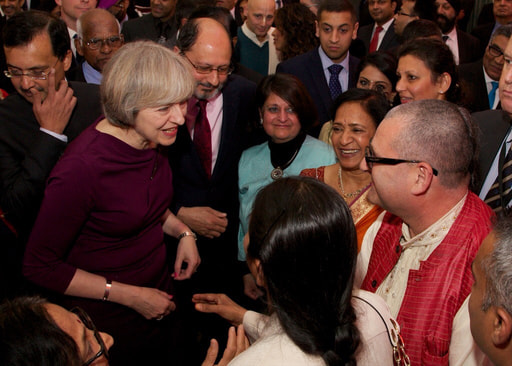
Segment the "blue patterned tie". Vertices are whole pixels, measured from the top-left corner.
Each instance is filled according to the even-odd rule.
[[[343,66],[336,64],[334,64],[330,66],[329,65],[328,69],[330,73],[329,88],[332,99],[335,100],[342,92],[342,88],[339,79],[339,75],[343,68]]]
[[[492,84],[492,88],[488,96],[489,101],[489,105],[490,109],[493,109],[494,101],[495,103],[496,92],[498,88],[499,83],[496,81],[492,81],[491,84]]]

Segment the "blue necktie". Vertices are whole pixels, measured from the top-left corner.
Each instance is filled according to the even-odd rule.
[[[328,69],[330,73],[329,88],[332,99],[335,100],[342,92],[342,88],[339,79],[339,75],[343,68],[343,66],[336,64],[334,64],[330,66],[329,65]]]
[[[496,95],[496,91],[498,87],[499,83],[496,81],[492,81],[491,84],[492,84],[492,88],[488,95],[489,105],[490,109],[493,109],[493,107]]]

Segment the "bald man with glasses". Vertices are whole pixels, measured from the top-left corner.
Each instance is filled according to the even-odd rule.
[[[103,68],[124,43],[124,37],[120,32],[120,25],[117,19],[106,9],[93,9],[81,15],[77,22],[77,32],[78,36],[74,41],[78,53],[85,61],[66,74],[69,80],[81,81],[99,85],[102,79],[102,74]]]
[[[472,286],[471,264],[483,240],[490,230],[491,209],[467,188],[475,167],[476,139],[475,128],[468,112],[449,102],[438,100],[423,100],[400,105],[389,112],[379,126],[366,152],[366,157],[360,168],[371,173],[372,183],[367,199],[386,209],[366,232],[357,263],[356,285],[383,297],[400,326],[406,349],[413,365],[480,365],[484,356],[475,346],[470,333],[467,303]]]

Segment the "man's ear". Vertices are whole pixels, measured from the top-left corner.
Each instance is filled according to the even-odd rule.
[[[427,191],[431,185],[434,176],[432,167],[428,163],[424,162],[419,162],[421,163],[417,163],[417,169],[415,170],[416,174],[414,184],[412,188],[411,193],[415,195],[421,195]]]
[[[359,22],[355,22],[352,35],[352,40],[355,40],[357,38],[357,34],[359,26]]]
[[[491,337],[493,344],[497,347],[506,347],[510,343],[512,335],[512,317],[506,310],[501,307],[493,307],[494,316],[493,325],[493,332]]]
[[[72,62],[72,51],[70,50],[68,50],[62,61],[63,65],[64,71],[68,71],[71,66]]]

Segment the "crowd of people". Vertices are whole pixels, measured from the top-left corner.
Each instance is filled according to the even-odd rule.
[[[319,365],[512,365],[512,89],[512,0],[492,0],[485,6],[474,0],[75,0],[2,0],[0,66],[0,245],[0,365],[26,365]]]

